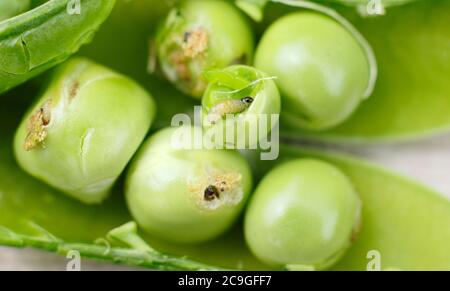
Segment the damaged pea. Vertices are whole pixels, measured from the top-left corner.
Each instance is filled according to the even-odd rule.
[[[157,55],[158,62],[162,71],[169,81],[173,83],[182,92],[200,100],[207,84],[202,74],[206,70],[221,68],[238,63],[246,64],[253,59],[254,39],[250,25],[244,15],[231,3],[221,0],[205,0],[187,1],[180,1],[178,6],[172,10],[159,28],[156,39]]]
[[[47,89],[25,116],[16,133],[14,142],[15,156],[20,165],[26,172],[76,199],[89,204],[98,203],[107,197],[111,188],[143,140],[149,129],[155,114],[155,106],[151,96],[135,82],[126,77],[86,59],[78,58],[69,61],[57,69]]]
[[[125,192],[128,206],[133,217],[144,231],[156,238],[176,243],[187,244],[199,243],[213,239],[222,234],[232,226],[243,209],[252,188],[252,175],[249,166],[244,158],[234,151],[197,149],[189,148],[190,140],[194,133],[194,127],[183,126],[178,128],[170,128],[162,130],[151,136],[142,148],[133,162],[127,175]],[[182,142],[186,147],[177,146],[177,136],[183,136]]]

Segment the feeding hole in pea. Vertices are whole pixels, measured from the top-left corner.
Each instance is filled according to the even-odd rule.
[[[46,128],[51,120],[51,113],[50,108],[51,104],[51,100],[47,100],[30,118],[27,127],[27,135],[25,139],[24,148],[27,152],[33,149],[44,142],[48,134]]]
[[[210,185],[205,189],[204,194],[204,200],[206,201],[210,201],[221,198],[220,197],[220,194],[218,189],[217,187],[213,185]],[[222,188],[221,190],[223,191],[224,189]]]
[[[195,200],[198,206],[204,210],[215,210],[225,205],[235,205],[241,202],[244,195],[241,183],[242,179],[242,174],[233,172],[229,173],[212,172],[214,173],[209,173],[205,176],[196,177],[188,182],[188,188],[190,192],[194,194]]]
[[[183,36],[183,40],[182,47],[184,54],[187,58],[194,58],[202,54],[206,51],[208,47],[209,37],[207,32],[204,28],[200,27],[192,31],[184,32]]]

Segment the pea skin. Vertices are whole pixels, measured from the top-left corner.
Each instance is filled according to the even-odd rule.
[[[14,142],[15,156],[21,167],[30,174],[76,199],[89,204],[99,203],[107,197],[111,188],[143,140],[149,129],[155,114],[155,106],[151,96],[135,82],[113,71],[82,58],[77,58],[69,61],[58,69],[45,92],[25,116],[16,134]]]

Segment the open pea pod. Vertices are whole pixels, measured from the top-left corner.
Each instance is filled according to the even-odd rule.
[[[181,247],[158,241],[144,235],[138,236],[129,225],[115,229],[131,220],[123,196],[123,185],[118,184],[114,195],[101,206],[88,206],[74,200],[30,177],[20,169],[14,160],[12,150],[12,137],[26,103],[16,97],[21,92],[15,92],[4,97],[5,106],[0,107],[0,244],[21,247],[33,247],[63,254],[75,249],[86,257],[151,268],[192,270],[205,269],[243,269],[258,270],[269,268],[258,262],[249,252],[243,239],[241,224],[218,240],[198,246]],[[450,202],[438,194],[416,183],[380,168],[355,159],[314,151],[300,149],[290,146],[282,146],[280,160],[273,162],[262,162],[256,159],[254,163],[259,178],[277,163],[300,157],[314,157],[328,161],[338,166],[350,177],[363,201],[363,227],[356,242],[343,259],[333,268],[349,270],[364,270],[368,262],[366,256],[371,251],[378,251],[384,268],[416,269],[450,269],[450,254],[447,249],[450,238]]]
[[[238,224],[235,229],[218,240],[200,246],[182,247],[168,244],[134,232],[133,225],[126,224],[131,219],[124,202],[122,184],[118,184],[114,195],[101,206],[87,206],[69,198],[28,176],[17,166],[12,154],[12,136],[29,102],[27,88],[22,87],[17,91],[6,95],[0,107],[0,244],[21,247],[33,247],[63,254],[76,249],[84,256],[120,263],[159,269],[180,269],[187,270],[228,268],[235,269],[268,269],[250,254],[243,241],[242,226]],[[409,180],[358,160],[286,146],[281,149],[280,162],[299,157],[314,157],[326,160],[336,165],[349,175],[356,187],[364,203],[362,231],[356,243],[334,269],[363,270],[369,261],[367,257],[369,251],[379,251],[383,268],[416,269],[450,269],[450,255],[448,251],[448,242],[450,238],[450,202],[438,194]],[[102,63],[131,76],[149,88],[160,104],[164,104],[158,126],[164,126],[171,114],[191,109],[192,103],[156,77],[150,77],[147,72],[148,38],[156,19],[165,13],[163,1],[145,0],[120,3],[95,40],[83,53]],[[273,166],[272,162],[258,162],[254,165],[261,176]],[[378,29],[374,34],[384,32]]]
[[[76,52],[83,45],[90,42],[95,32],[107,17],[113,8],[115,0],[81,0],[79,7],[72,7],[70,0],[52,0],[28,12],[4,21],[0,22],[0,94],[24,82],[63,61]],[[11,6],[19,3],[14,0],[9,6],[11,10],[9,17],[24,11],[28,6],[21,7]],[[10,1],[2,1],[2,5],[7,5]]]
[[[447,85],[450,75],[447,41],[450,37],[450,2],[442,0],[434,1],[414,1],[406,5],[392,7],[385,16],[371,17],[362,17],[352,9],[341,7],[336,7],[361,33],[367,40],[374,51],[378,65],[378,79],[373,93],[346,122],[336,128],[321,132],[309,132],[284,124],[283,132],[284,137],[305,138],[333,142],[354,143],[387,142],[416,139],[448,131],[450,127],[450,89]],[[268,17],[276,9],[266,9]],[[293,5],[293,1],[275,1]],[[275,8],[283,4],[273,4]]]

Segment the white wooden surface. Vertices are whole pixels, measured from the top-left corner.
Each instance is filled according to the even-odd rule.
[[[450,198],[450,135],[446,135],[423,141],[397,145],[369,147],[354,147],[346,151],[390,168],[424,183],[446,195]],[[0,270],[65,270],[68,259],[52,254],[30,249],[20,250],[0,247]],[[104,263],[95,262],[83,259],[81,266],[82,270],[132,270],[134,269],[122,266],[117,266]]]

